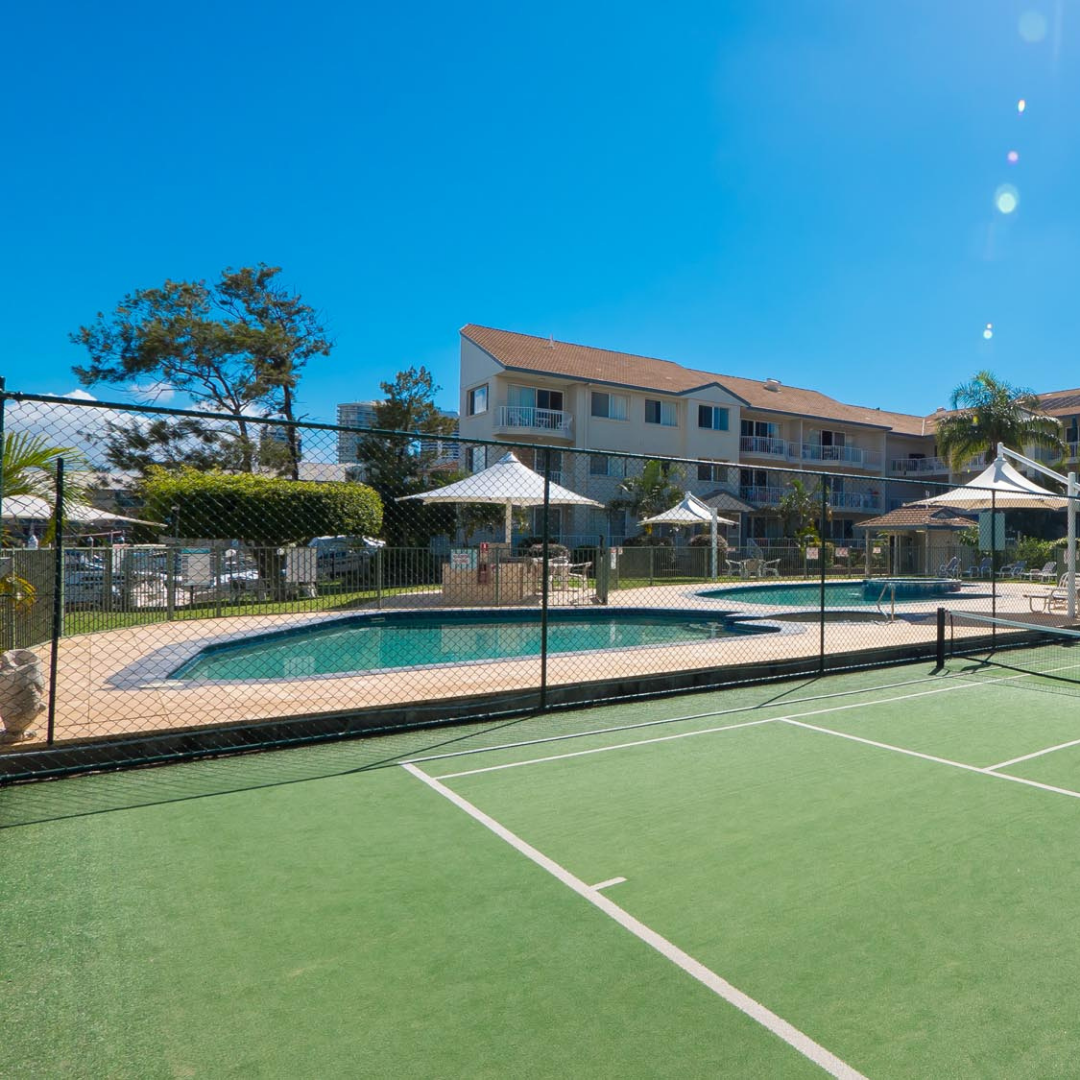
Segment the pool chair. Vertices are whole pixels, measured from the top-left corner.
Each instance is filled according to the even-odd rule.
[[[977,566],[973,565],[964,571],[964,576],[971,578],[978,577],[980,578],[990,576],[992,571],[992,557],[985,557]]]
[[[1056,560],[1052,560],[1045,563],[1041,569],[1028,572],[1027,577],[1032,581],[1037,580],[1049,582],[1057,579],[1057,571]]]
[[[1068,574],[1061,576],[1056,586],[1047,592],[1032,594],[1023,594],[1029,601],[1029,607],[1032,612],[1048,613],[1059,610],[1066,610],[1068,606]]]
[[[999,572],[999,577],[1019,577],[1023,576],[1026,570],[1026,560],[1018,560],[1013,563],[1002,566]]]
[[[779,566],[781,559],[768,560],[762,559],[759,566],[759,576],[763,577],[774,576],[779,577]]]
[[[955,578],[959,576],[960,570],[960,556],[955,556],[939,567],[937,576],[943,578]]]

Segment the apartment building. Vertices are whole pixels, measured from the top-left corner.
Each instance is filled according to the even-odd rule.
[[[923,417],[846,404],[817,391],[787,386],[773,378],[755,380],[687,368],[672,362],[467,324],[461,331],[461,435],[466,439],[494,439],[549,447],[555,455],[562,483],[605,504],[617,493],[622,470],[636,464],[573,454],[575,448],[687,458],[699,462],[685,485],[703,498],[728,498],[722,513],[742,508],[747,534],[764,538],[778,534],[780,523],[775,509],[786,489],[786,481],[766,467],[842,474],[830,486],[833,537],[852,538],[857,523],[925,493],[918,481],[949,480],[948,470],[934,453],[934,416]],[[633,522],[614,520],[608,511],[564,508],[556,525],[565,533],[616,537],[637,531]],[[472,470],[483,467],[490,455],[476,448],[465,465]]]

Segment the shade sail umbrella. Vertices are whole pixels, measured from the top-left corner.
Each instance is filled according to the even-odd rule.
[[[718,524],[737,525],[736,521],[718,516],[715,508],[709,506],[687,491],[681,501],[667,511],[642,520],[641,524],[646,525],[663,524],[675,526],[710,523],[712,547],[712,575],[715,579],[717,574]]]
[[[1068,499],[1052,493],[1024,476],[1000,456],[977,477],[965,485],[933,497],[914,501],[917,505],[941,505],[965,510],[1050,509],[1058,510],[1067,507]]]
[[[426,503],[469,504],[474,502],[505,505],[505,539],[508,544],[511,539],[513,507],[544,506],[544,477],[522,464],[512,452],[508,453],[493,465],[463,480],[435,489],[413,495],[401,497],[398,501],[417,500]],[[553,482],[549,484],[549,505],[577,505],[603,507],[600,503]]]
[[[4,496],[0,510],[0,518],[7,520],[35,520],[48,521],[54,513],[54,504],[43,498],[31,495]],[[64,518],[66,522],[76,524],[116,523],[161,526],[161,523],[148,521],[107,512],[86,504],[67,504],[64,508]]]

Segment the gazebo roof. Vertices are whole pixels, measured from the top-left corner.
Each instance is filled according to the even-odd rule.
[[[948,507],[935,506],[924,503],[914,503],[900,507],[881,516],[856,523],[857,528],[868,529],[904,531],[927,530],[958,531],[972,526],[975,522],[973,518],[960,515]]]

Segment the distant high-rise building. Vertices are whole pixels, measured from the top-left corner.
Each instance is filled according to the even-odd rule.
[[[337,405],[337,423],[339,427],[368,428],[375,426],[375,409],[378,402],[374,401],[359,401],[361,402],[344,403]],[[358,462],[357,443],[360,436],[353,432],[338,432],[338,462],[342,464],[354,464]]]
[[[376,406],[381,402],[373,401],[361,401],[337,405],[337,423],[340,427],[361,428],[368,428],[376,426]],[[338,432],[338,462],[342,464],[360,464],[357,449],[357,442],[362,436],[354,432]],[[460,459],[460,446],[455,442],[449,441],[444,443],[440,440],[438,444],[435,466],[444,468],[456,464]],[[440,415],[454,420],[453,435],[458,433],[458,411],[439,409]]]

